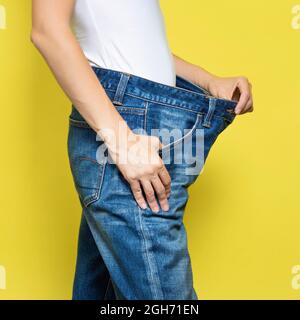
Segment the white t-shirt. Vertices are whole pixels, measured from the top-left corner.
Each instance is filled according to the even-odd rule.
[[[91,65],[130,73],[154,81],[174,86],[176,77],[173,59],[167,40],[164,19],[160,7],[159,0],[76,0],[75,8],[72,19],[72,29],[86,57]]]

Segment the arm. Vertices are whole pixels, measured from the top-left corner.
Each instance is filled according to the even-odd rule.
[[[232,99],[238,101],[238,103],[235,110],[236,114],[241,114],[253,111],[253,102],[251,89],[251,85],[248,80],[244,77],[231,77],[225,78],[219,77],[210,73],[204,69],[199,66],[195,65],[184,60],[173,54],[174,61],[176,72],[178,75],[192,82],[201,86],[208,91],[213,95],[220,98],[228,99]]]
[[[147,201],[152,210],[157,211],[158,206],[153,193],[156,193],[163,210],[168,210],[168,204],[167,197],[170,191],[170,178],[157,151],[160,146],[159,138],[155,137],[133,134],[110,100],[84,55],[70,27],[70,21],[76,0],[32,0],[32,21],[31,40],[43,56],[58,82],[66,94],[94,131],[98,133],[104,141],[113,159],[121,172],[130,185],[137,202],[142,208],[146,208],[146,202],[141,191],[141,185],[147,196]],[[134,144],[136,152],[134,157],[131,151]],[[125,138],[127,143],[123,144]],[[152,162],[146,160],[151,158]]]
[[[43,56],[48,64],[61,87],[84,118],[95,131],[101,133],[101,129],[105,126],[115,132],[118,130],[116,124],[121,121],[121,117],[111,103],[105,92],[91,68],[71,30],[69,24],[74,4],[74,0],[66,0],[62,1],[56,0],[52,1],[38,0],[33,0],[33,18],[32,23],[31,40]]]

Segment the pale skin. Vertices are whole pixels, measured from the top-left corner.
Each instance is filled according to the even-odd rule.
[[[131,131],[112,103],[88,62],[70,28],[70,22],[75,0],[32,0],[32,20],[31,41],[42,55],[49,66],[59,84],[74,105],[90,126],[104,141],[112,158],[120,171],[129,184],[136,202],[142,209],[146,209],[148,205],[153,212],[159,212],[159,204],[163,211],[168,211],[169,207],[168,199],[171,189],[171,178],[163,162],[158,153],[158,149],[162,146],[158,137],[135,134]],[[185,61],[173,54],[174,61],[177,74],[203,87],[216,97],[237,100],[238,104],[235,110],[236,114],[242,114],[253,111],[251,85],[246,77],[236,77],[226,78],[215,76],[200,67]],[[127,144],[121,143],[119,137],[127,138]],[[135,150],[134,157],[130,151],[134,145]],[[116,139],[112,139],[108,132],[113,133]],[[119,160],[126,157],[126,163]]]

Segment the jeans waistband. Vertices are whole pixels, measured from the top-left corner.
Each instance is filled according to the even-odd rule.
[[[218,98],[212,96],[205,90],[199,86],[177,75],[176,76],[176,86],[174,87],[150,80],[125,72],[99,67],[91,66],[104,89],[110,91],[114,91],[114,97],[113,102],[118,105],[122,105],[122,102],[125,95],[133,96],[147,101],[184,109],[194,112],[201,113],[207,113],[213,107],[215,115],[221,116],[226,118],[231,122],[235,116],[234,109],[238,103],[236,101]]]

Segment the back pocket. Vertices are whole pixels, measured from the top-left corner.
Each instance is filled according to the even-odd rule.
[[[71,160],[71,168],[75,185],[77,191],[81,201],[86,207],[100,198],[102,182],[104,174],[105,164],[99,164],[96,160],[79,156]]]

